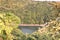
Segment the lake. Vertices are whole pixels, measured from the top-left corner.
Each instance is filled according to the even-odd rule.
[[[41,28],[41,26],[20,26],[19,27],[22,31],[24,33],[30,33],[30,34],[37,30],[38,30],[39,27]]]

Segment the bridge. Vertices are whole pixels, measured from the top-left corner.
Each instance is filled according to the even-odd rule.
[[[36,30],[38,30],[38,28],[42,28],[47,25],[47,23],[45,24],[39,24],[41,25],[37,24],[20,24],[19,27],[24,33],[31,33],[35,31]]]
[[[35,26],[39,27],[37,26],[42,26],[43,27],[47,25],[47,23],[43,24],[21,24],[18,26],[26,26],[24,27],[29,26],[30,27],[31,26],[35,27]]]

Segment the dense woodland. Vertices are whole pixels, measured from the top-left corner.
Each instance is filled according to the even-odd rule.
[[[41,24],[47,22],[49,22],[51,20],[55,20],[56,17],[57,19],[58,15],[59,15],[55,5],[50,3],[52,3],[52,2],[37,2],[30,0],[25,1],[27,0],[1,0],[0,3],[0,11],[6,11],[4,12],[11,11],[12,12],[19,17],[20,17],[22,25],[23,24]],[[53,2],[53,4],[54,3],[56,2]]]
[[[30,0],[0,0],[0,40],[60,40],[60,5],[59,7],[60,3],[60,2],[37,2]],[[19,24],[41,24],[45,23],[48,22],[48,24],[42,28],[40,30],[40,28],[31,34],[27,33],[28,34],[24,34],[18,27]]]

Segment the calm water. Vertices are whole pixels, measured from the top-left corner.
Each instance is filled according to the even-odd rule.
[[[25,27],[21,26],[23,27],[19,27],[23,32],[24,33],[30,33],[30,34],[35,31],[38,30],[39,27],[29,27],[27,26]]]

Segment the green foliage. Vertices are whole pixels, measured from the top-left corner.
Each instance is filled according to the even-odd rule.
[[[13,39],[14,40],[25,40],[25,36],[22,31],[19,30],[21,29],[14,29],[11,34],[14,36]]]
[[[58,18],[58,13],[56,8],[52,5],[49,4],[49,2],[37,2],[29,0],[7,0],[9,1],[5,0],[1,0],[1,2],[2,2],[0,6],[1,6],[1,9],[0,10],[3,11],[10,11],[15,12],[13,13],[20,17],[21,21],[21,23],[26,24],[39,24],[47,22],[51,20],[54,20],[57,16]],[[52,3],[54,3],[53,1]]]
[[[33,33],[32,36],[36,38],[36,40],[53,40],[53,38],[49,35],[46,33],[40,34],[39,30],[38,32]]]
[[[21,10],[23,11],[18,11],[18,12],[23,14],[17,15],[21,17],[22,23],[37,24],[39,24],[47,22],[51,20],[53,20],[57,17],[58,13],[56,8],[53,6],[48,4],[48,2],[37,2],[33,3],[32,1],[32,3],[27,5],[22,9]]]
[[[0,37],[4,38],[2,39],[5,40],[60,40],[60,24],[59,19],[51,21],[52,22],[48,22],[48,26],[47,24],[45,28],[44,26],[43,28],[36,31],[31,34],[24,34],[21,30],[17,28],[18,24],[21,22],[19,18],[12,13],[11,12],[7,12],[3,13],[5,12],[0,12],[0,16],[1,14],[0,19]],[[15,18],[14,19],[14,17],[15,17]],[[13,24],[13,25],[12,26],[12,24]]]
[[[34,32],[33,35],[37,35],[39,40],[60,40],[60,22],[58,20],[54,20],[50,22],[47,23],[49,24],[45,26],[47,27],[37,30],[39,31]]]
[[[57,21],[59,20],[54,20],[50,22],[47,23],[49,24],[45,26],[47,27],[43,27],[43,28],[36,31],[31,34],[27,34],[26,36],[27,40],[60,40],[60,22]]]
[[[7,0],[2,0],[0,1],[0,37],[3,38],[3,40],[60,40],[60,23],[59,20],[56,21],[55,19],[58,17],[59,14],[58,14],[58,11],[57,11],[56,7],[53,6],[54,6],[49,4],[49,2],[32,2],[33,1],[27,0],[27,1],[26,0],[9,0],[7,1]],[[26,23],[27,24],[28,23],[28,24],[32,24],[33,23],[33,24],[36,24],[37,23],[37,24],[41,24],[46,22],[48,22],[48,25],[45,28],[42,28],[42,30],[39,29],[39,30],[37,30],[37,31],[31,34],[25,34],[21,30],[17,28],[20,22],[22,21],[22,23]],[[20,21],[20,19],[17,17],[18,16],[21,18],[21,21]],[[50,20],[55,20],[55,21],[51,21],[51,22],[49,22]],[[11,12],[8,12],[8,11],[11,11]],[[16,14],[16,15],[13,15]],[[13,13],[15,13],[13,14]],[[17,15],[17,16],[16,15]]]
[[[1,36],[5,39],[6,37],[6,40],[12,40],[12,36],[13,37],[11,34],[11,31],[12,33],[13,29],[16,29],[21,21],[20,20],[19,18],[12,13],[10,12],[0,12],[0,36]]]

